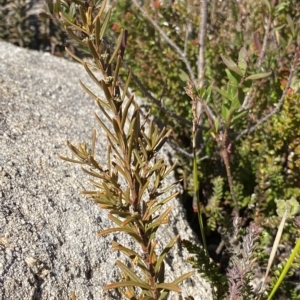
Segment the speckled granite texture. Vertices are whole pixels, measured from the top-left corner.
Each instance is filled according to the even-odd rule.
[[[78,166],[57,159],[57,154],[70,155],[66,145],[67,139],[75,143],[90,140],[93,127],[97,125],[92,115],[96,107],[92,99],[81,90],[78,83],[78,77],[85,82],[90,81],[80,64],[72,63],[48,54],[29,51],[0,41],[0,275],[0,299],[7,300],[43,300],[66,299],[74,290],[79,300],[106,299],[122,299],[114,292],[103,292],[103,286],[116,280],[118,273],[114,263],[121,253],[109,251],[112,238],[128,244],[133,243],[121,235],[97,238],[95,234],[110,225],[105,212],[100,211],[97,205],[78,192],[88,187],[87,179]],[[171,204],[173,208],[170,226],[164,226],[158,237],[161,248],[176,234],[180,234],[182,238],[193,239],[193,234],[186,221],[179,199],[175,199]],[[171,295],[168,299],[181,299],[190,293],[196,299],[212,299],[209,285],[196,275],[182,285],[183,295]],[[169,280],[191,269],[183,259],[184,253],[178,245],[168,258],[166,271]],[[100,137],[105,135],[100,130],[97,148],[101,160],[105,164],[106,141]],[[171,150],[167,147],[163,150],[165,155]],[[175,181],[170,175],[169,180]],[[100,95],[101,91],[95,91]]]

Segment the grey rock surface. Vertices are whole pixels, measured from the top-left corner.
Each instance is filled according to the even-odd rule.
[[[66,140],[76,143],[85,141],[90,142],[93,127],[97,126],[93,113],[96,107],[92,99],[81,90],[78,83],[78,77],[85,82],[90,81],[80,64],[72,63],[48,54],[25,50],[0,41],[0,275],[0,300],[66,299],[75,290],[78,300],[101,299],[122,299],[117,293],[102,291],[105,285],[117,280],[118,271],[114,260],[123,258],[119,253],[110,251],[111,240],[114,239],[135,246],[126,236],[112,234],[98,238],[96,233],[112,225],[107,218],[107,213],[100,210],[98,206],[79,192],[89,187],[87,178],[78,166],[59,160],[57,154],[71,156],[66,145]],[[159,244],[161,248],[175,235],[179,233],[182,238],[193,240],[195,238],[185,219],[185,213],[178,198],[170,203],[173,207],[170,225],[163,227],[158,236]],[[190,294],[196,299],[211,299],[211,292],[208,284],[196,274],[190,280],[186,280],[181,286],[183,291],[181,295],[172,294],[168,299],[181,299]],[[184,261],[185,252],[178,244],[167,260],[167,281],[171,281],[174,277],[191,270],[190,266]],[[97,146],[100,160],[105,164],[106,150],[106,142],[98,126],[99,136]],[[164,151],[166,155],[172,150],[166,147]],[[169,181],[175,181],[171,175]]]

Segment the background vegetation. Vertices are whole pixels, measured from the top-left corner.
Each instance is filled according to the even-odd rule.
[[[282,1],[268,1],[242,0],[238,2],[228,0],[203,2],[190,0],[172,1],[112,1],[115,6],[111,20],[109,41],[114,44],[115,38],[114,32],[118,34],[123,27],[128,31],[127,43],[124,60],[133,69],[133,90],[149,100],[144,106],[151,108],[158,125],[172,128],[174,133],[170,142],[177,151],[180,164],[177,170],[178,177],[182,178],[186,196],[184,200],[195,214],[188,217],[197,220],[197,210],[203,214],[205,231],[209,244],[210,255],[220,264],[221,274],[227,268],[229,258],[243,251],[234,247],[234,243],[243,243],[241,237],[249,235],[249,223],[257,226],[255,241],[259,244],[255,249],[256,262],[256,278],[262,278],[277,229],[282,218],[281,205],[283,200],[288,201],[295,211],[287,220],[275,260],[276,267],[272,270],[272,279],[276,278],[299,237],[299,229],[295,218],[300,200],[300,85],[298,80],[300,48],[300,4],[298,0]],[[65,56],[63,44],[72,45],[53,20],[41,21],[31,16],[29,2],[2,0],[0,4],[0,37],[17,45],[50,52],[55,55]],[[236,234],[236,242],[228,238],[232,232],[232,216],[235,205],[226,167],[219,144],[215,138],[225,127],[228,133],[226,144],[240,220],[238,224],[241,232]],[[299,299],[299,263],[295,263],[281,289],[281,296],[287,299]],[[204,110],[205,105],[194,108],[197,114],[193,114],[193,100],[185,90],[191,78],[195,87],[195,93],[207,103],[220,124],[216,130],[211,128],[210,120]],[[239,106],[234,113],[238,117],[227,124],[224,109],[232,97],[224,98],[224,93],[233,86],[234,79],[237,83]],[[193,162],[193,122],[197,124],[196,148],[200,198],[200,208],[196,202],[194,191]],[[246,81],[244,77],[269,72],[269,76]],[[241,75],[235,71],[232,62],[244,67],[246,72]],[[212,86],[209,103],[207,95],[208,86]],[[226,273],[229,278],[233,277],[233,273]],[[202,3],[208,4],[204,10]],[[201,250],[189,249],[197,253]],[[243,56],[240,49],[245,49]],[[205,28],[203,39],[203,23]]]

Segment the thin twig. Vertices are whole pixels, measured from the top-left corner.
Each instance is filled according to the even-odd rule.
[[[184,50],[183,52],[186,57],[187,54],[188,46],[188,42],[191,31],[191,23],[189,18],[186,18],[186,28],[185,37],[184,46]],[[191,13],[191,6],[189,1],[187,1],[187,14],[190,15],[191,15],[192,11]]]
[[[265,31],[263,42],[263,44],[260,50],[259,58],[257,64],[257,69],[260,68],[260,67],[264,61],[265,57],[266,49],[268,44],[268,40],[272,23],[272,15],[270,11]],[[250,108],[249,107],[249,102],[251,105],[254,96],[253,93],[253,86],[252,86],[246,95],[242,105],[239,111]]]
[[[290,87],[292,79],[294,75],[297,64],[299,60],[300,52],[300,42],[295,52],[293,63],[291,67],[290,72],[285,89],[284,90],[281,97],[276,106],[270,113],[266,115],[256,122],[256,124],[250,128],[241,131],[235,139],[235,141],[239,140],[243,135],[252,133],[254,131],[261,125],[269,119],[281,109],[284,103],[285,97]]]
[[[199,88],[200,88],[204,87],[205,79],[205,37],[206,33],[207,11],[207,0],[202,0],[202,2],[200,8],[200,18],[201,22],[200,23],[198,36],[199,44],[199,49],[197,66],[198,72],[198,84]],[[201,103],[199,100],[196,104],[196,120],[197,124],[202,124],[203,120],[202,119],[203,108]],[[201,136],[201,132],[196,129],[195,135],[194,137],[196,143],[196,139],[197,141],[200,134]]]
[[[138,8],[143,15],[152,25],[161,35],[164,39],[174,50],[179,56],[183,62],[184,62],[187,69],[190,77],[194,84],[196,83],[195,76],[191,66],[184,52],[168,37],[162,29],[149,15],[138,3],[137,0],[132,0],[133,4]]]
[[[230,146],[231,144],[229,140],[228,133],[228,129],[225,127],[224,131],[216,132],[214,138],[219,148],[222,159],[225,165],[227,177],[231,195],[234,203],[234,208],[235,216],[239,216],[239,210],[238,201],[234,189],[233,178],[230,165]],[[210,126],[212,131],[215,131],[214,121],[211,117],[208,111],[208,106],[205,101],[198,96],[195,92],[195,88],[190,81],[188,87],[185,88],[186,92],[191,98],[195,103],[199,101],[202,105],[207,117]],[[193,147],[194,153],[196,148]]]
[[[203,87],[205,83],[205,39],[206,35],[207,15],[207,0],[202,0],[200,15],[201,23],[200,23],[198,39],[199,37],[199,46],[198,65],[198,80],[199,88]]]
[[[188,158],[193,158],[193,153],[190,153],[180,147],[175,143],[171,140],[168,141],[171,147],[177,152],[187,157]],[[200,149],[196,152],[196,156],[198,157],[201,153],[204,148],[205,144],[202,144]],[[209,158],[209,156],[207,155],[200,158],[199,161],[202,161]]]
[[[190,127],[192,126],[192,122],[178,115],[172,111],[168,109],[163,105],[162,106],[162,101],[159,100],[154,97],[147,89],[135,74],[132,71],[132,79],[136,84],[139,88],[145,97],[153,103],[167,115],[175,119],[181,123]],[[128,65],[124,62],[122,62],[122,64],[127,71],[129,71],[129,69]],[[208,130],[210,128],[203,126],[198,125],[199,130],[200,129]]]

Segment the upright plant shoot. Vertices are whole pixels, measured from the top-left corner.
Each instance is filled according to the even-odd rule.
[[[82,88],[93,97],[106,120],[105,122],[95,112],[95,117],[106,136],[108,145],[107,150],[107,166],[102,166],[95,157],[96,133],[94,129],[90,152],[86,143],[76,145],[66,142],[76,159],[59,156],[64,160],[82,165],[82,170],[91,177],[90,182],[95,189],[82,192],[94,200],[101,208],[109,211],[108,217],[117,226],[101,231],[99,236],[114,232],[122,232],[128,234],[140,247],[141,251],[137,252],[113,241],[111,250],[119,250],[133,262],[131,266],[119,260],[115,261],[122,274],[120,281],[107,285],[104,289],[111,289],[118,288],[125,298],[130,299],[156,300],[165,298],[171,291],[180,292],[179,283],[191,275],[191,272],[181,276],[170,283],[164,283],[164,259],[177,240],[178,236],[173,238],[161,253],[157,253],[157,247],[156,232],[161,225],[169,222],[169,214],[171,207],[162,209],[165,204],[177,196],[177,192],[169,193],[176,183],[162,187],[162,181],[174,170],[175,165],[169,168],[163,158],[158,158],[158,153],[172,132],[164,129],[160,131],[153,121],[148,119],[142,121],[139,107],[134,101],[134,96],[126,97],[130,80],[130,72],[125,84],[121,89],[119,81],[119,73],[122,66],[122,58],[125,50],[127,33],[122,31],[114,48],[105,41],[105,34],[111,13],[111,8],[106,8],[106,0],[101,2],[96,0],[84,1],[57,0],[56,2],[48,2],[48,13],[41,16],[53,18],[58,21],[72,39],[77,43],[79,47],[92,55],[92,63],[84,61],[67,50],[75,59],[81,62],[92,80],[105,92],[105,100],[95,95],[84,83],[80,81]],[[103,74],[103,79],[98,79],[92,69],[99,71]],[[134,112],[129,113],[132,107]]]

